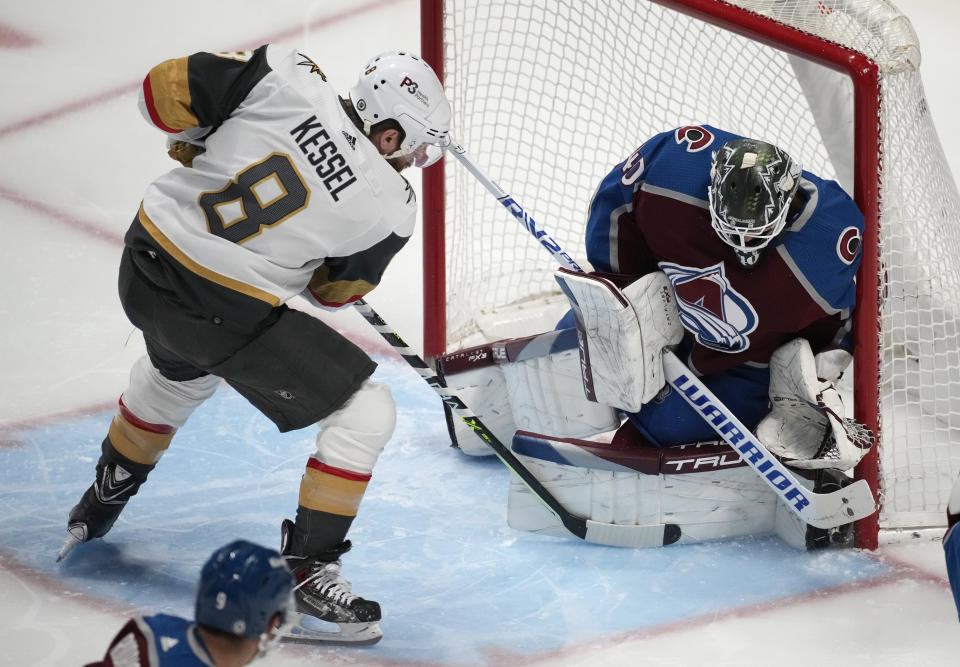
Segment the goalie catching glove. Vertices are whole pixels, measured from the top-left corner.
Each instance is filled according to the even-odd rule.
[[[767,448],[791,467],[799,469],[831,468],[845,471],[855,466],[872,446],[872,434],[866,427],[852,419],[844,417],[844,408],[841,397],[832,381],[819,379],[818,371],[837,364],[824,362],[836,360],[815,359],[808,340],[797,338],[779,347],[771,357],[769,394],[771,402],[771,411],[758,425],[756,435]]]
[[[579,273],[560,268],[553,275],[570,301],[574,313],[579,341],[582,378],[587,399],[629,412],[638,412],[643,404],[653,399],[665,384],[662,359],[662,348],[681,342],[683,332],[673,290],[665,274],[658,271],[643,276],[621,290],[609,279],[600,275]]]

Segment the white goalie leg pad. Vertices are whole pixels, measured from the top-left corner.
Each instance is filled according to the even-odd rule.
[[[622,525],[677,524],[681,529],[680,543],[694,543],[773,533],[778,503],[776,496],[751,470],[744,468],[712,472],[693,473],[681,476],[659,475],[580,468],[524,457],[518,457],[569,512],[598,522]],[[570,535],[560,522],[521,481],[511,478],[508,496],[508,525],[514,529],[565,537]]]
[[[839,393],[832,382],[819,380],[817,376],[816,363],[808,341],[798,338],[783,345],[775,351],[770,360],[770,387],[771,411],[758,425],[756,433],[758,438],[770,451],[792,467],[802,469],[834,468],[840,470],[847,470],[855,466],[870,448],[872,439],[870,431],[854,420],[844,416],[844,407]]]
[[[557,441],[551,436],[523,433],[514,440],[513,451],[534,475],[571,513],[601,523],[625,525],[676,524],[682,529],[679,543],[692,543],[773,533],[779,504],[777,497],[752,469],[739,464],[739,457],[726,446],[695,445],[659,450],[650,446],[647,453],[633,452],[622,458],[623,451],[612,450],[608,458],[604,458],[603,443],[572,440]],[[511,479],[508,498],[508,524],[514,529],[569,537],[569,533],[520,480]],[[650,469],[662,468],[663,473],[643,472],[635,468]]]
[[[174,381],[163,377],[150,361],[148,356],[144,356],[136,361],[131,369],[128,388],[123,392],[121,399],[124,405],[133,415],[147,423],[167,425],[176,428],[183,426],[194,410],[215,392],[220,382],[220,378],[209,374],[190,381]]]
[[[472,456],[491,456],[495,454],[494,450],[488,445],[460,418],[455,415],[451,415],[451,425],[456,443],[456,445],[462,453]],[[493,432],[493,429],[481,415],[477,415],[487,428]],[[498,440],[502,440],[498,435]]]
[[[564,464],[518,453],[517,457],[532,474],[541,482],[563,507],[575,515],[599,522],[629,525],[648,525],[662,522],[663,516],[658,475],[649,475],[625,468],[621,470],[588,468]],[[570,538],[569,532],[555,515],[519,480],[511,476],[508,494],[508,525],[513,529]]]
[[[777,504],[775,520],[775,532],[783,541],[792,547],[802,550],[807,550],[807,535],[808,525],[781,499]],[[814,482],[801,476],[797,476],[798,482],[805,487],[811,490],[814,488]]]
[[[653,399],[665,383],[661,356],[663,347],[680,342],[683,333],[672,287],[664,272],[653,272],[642,277],[622,290],[603,277],[559,269],[554,275],[569,300],[574,311],[580,343],[580,357],[583,386],[588,399],[630,412],[637,412],[643,404]]]
[[[582,384],[576,334],[571,330],[559,330],[522,338],[504,340],[446,355],[441,360],[444,380],[450,393],[457,395],[501,442],[509,443],[517,430],[548,432],[559,437],[582,437],[614,429],[620,424],[617,414],[611,407],[586,400]],[[457,442],[462,452],[472,455],[493,455],[493,450],[459,419],[454,417],[453,425]]]
[[[488,345],[452,354],[473,358],[477,363],[470,363],[466,369],[443,374],[443,379],[450,393],[460,398],[490,431],[502,442],[509,442],[516,430],[507,392],[503,371],[489,359],[490,351]],[[487,456],[495,453],[459,416],[451,415],[450,419],[456,444],[463,453],[473,456]]]
[[[510,406],[516,430],[550,433],[558,437],[583,437],[615,429],[619,424],[619,419],[615,410],[606,405],[588,401],[585,396],[580,375],[579,354],[577,350],[567,350],[516,362],[502,364]],[[501,442],[510,442],[513,436],[512,432],[507,440]]]
[[[362,474],[371,474],[376,461],[394,431],[396,419],[396,407],[388,386],[368,379],[361,386],[355,394],[338,410],[319,422],[320,432],[316,439],[316,459],[330,466]]]

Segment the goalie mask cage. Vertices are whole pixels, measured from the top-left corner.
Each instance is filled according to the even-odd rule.
[[[945,505],[960,468],[960,201],[925,102],[918,41],[908,19],[888,0],[637,0],[633,2],[561,0],[422,0],[423,54],[443,78],[454,112],[453,131],[465,149],[584,267],[583,235],[588,203],[601,178],[648,137],[676,126],[705,123],[781,145],[813,172],[839,181],[854,197],[867,220],[855,311],[854,415],[877,434],[877,445],[858,467],[856,476],[870,480],[882,508],[858,525],[858,545],[875,549],[879,535],[904,538],[945,524]],[[424,173],[424,353],[429,357],[487,340],[547,330],[566,306],[551,276],[556,263],[466,170],[448,160]]]

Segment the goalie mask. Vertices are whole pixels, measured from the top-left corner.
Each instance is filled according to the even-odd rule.
[[[786,153],[770,143],[751,139],[738,139],[726,143],[713,154],[711,170],[711,183],[708,189],[709,207],[713,227],[722,240],[733,248],[741,265],[750,268],[758,262],[761,251],[783,231],[790,206],[799,184],[801,166]]]
[[[364,124],[364,132],[368,134],[371,126],[388,119],[393,119],[401,126],[404,136],[399,149],[386,157],[387,159],[413,155],[412,164],[421,168],[429,166],[438,160],[449,143],[449,128],[452,114],[441,83],[430,66],[420,58],[407,52],[387,52],[374,57],[365,67],[358,80],[349,93],[354,108]]]

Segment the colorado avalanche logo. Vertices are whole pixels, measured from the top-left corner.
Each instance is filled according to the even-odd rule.
[[[837,255],[845,264],[850,265],[857,257],[862,244],[862,238],[859,229],[855,227],[847,227],[841,233],[838,238],[837,247]]]
[[[687,152],[698,152],[703,150],[712,144],[715,136],[702,126],[686,126],[678,128],[675,132],[675,139],[677,144],[687,142]]]
[[[758,316],[751,304],[739,293],[733,289],[725,274],[723,262],[701,269],[662,262],[658,265],[669,278],[674,288],[683,326],[694,335],[698,343],[708,348],[727,353],[741,353],[750,347],[748,335],[757,328]]]

